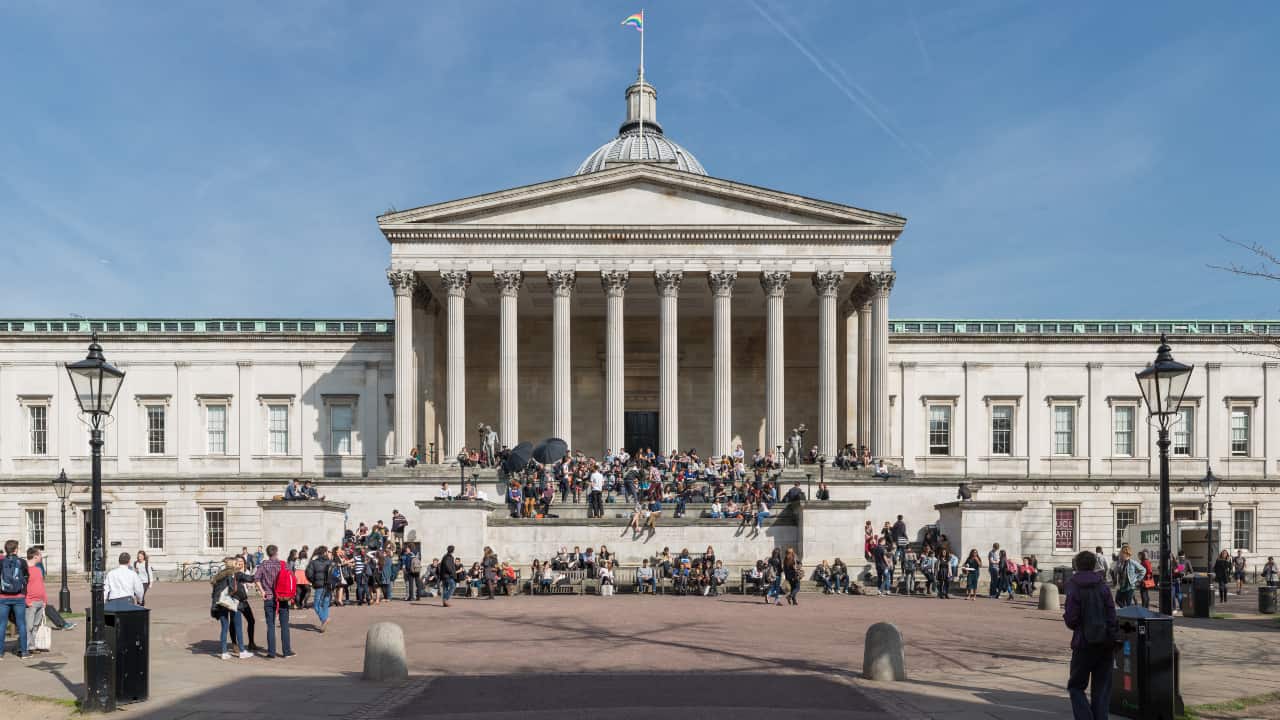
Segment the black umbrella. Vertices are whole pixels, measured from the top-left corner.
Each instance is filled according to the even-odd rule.
[[[552,464],[566,456],[568,452],[568,445],[564,440],[557,438],[550,438],[545,440],[533,449],[532,455],[533,459],[544,465]]]
[[[522,471],[528,464],[534,450],[532,444],[528,442],[521,442],[509,451],[509,453],[503,465],[504,471],[509,474]]]

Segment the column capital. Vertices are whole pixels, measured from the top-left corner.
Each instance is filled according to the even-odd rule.
[[[389,284],[392,288],[395,295],[400,296],[407,296],[411,295],[418,283],[417,277],[415,272],[410,270],[394,269],[388,269],[386,274]]]
[[[771,298],[780,298],[784,296],[786,288],[791,276],[790,271],[766,271],[761,273],[760,278],[761,285],[766,295]]]
[[[708,285],[715,297],[731,297],[735,288],[738,275],[737,271],[733,270],[719,270],[709,272],[707,277]]]
[[[601,281],[602,287],[608,297],[622,297],[629,286],[629,272],[625,271],[611,270],[606,270],[601,272]]]
[[[547,282],[555,296],[560,297],[568,297],[574,288],[576,283],[576,272],[573,270],[551,270],[546,273]]]
[[[678,271],[660,270],[655,272],[654,277],[654,281],[660,296],[665,297],[678,297],[680,287],[683,277],[683,271]]]
[[[813,274],[811,281],[815,289],[821,297],[835,297],[838,290],[839,286],[843,279],[843,272],[837,271],[820,271]]]
[[[465,297],[468,288],[471,283],[472,278],[470,272],[463,270],[447,270],[440,272],[441,283],[445,287],[447,294],[451,297]]]
[[[512,271],[494,271],[493,276],[495,287],[499,290],[501,297],[517,297],[522,286],[524,276],[522,271],[516,270]]]
[[[873,296],[882,296],[887,297],[892,289],[896,279],[896,272],[892,271],[884,271],[870,273],[865,277]]]

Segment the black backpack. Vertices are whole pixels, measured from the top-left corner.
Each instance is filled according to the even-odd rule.
[[[25,595],[27,589],[28,573],[26,561],[15,554],[8,554],[0,562],[0,594],[11,595]]]
[[[1108,621],[1105,603],[1098,588],[1080,589],[1081,618],[1080,629],[1085,643],[1089,645],[1104,645],[1112,643],[1115,639],[1112,634]]]

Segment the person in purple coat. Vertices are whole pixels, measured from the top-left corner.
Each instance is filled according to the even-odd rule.
[[[1111,683],[1115,639],[1118,635],[1118,624],[1114,602],[1101,573],[1096,572],[1097,560],[1093,552],[1084,551],[1076,555],[1073,562],[1075,572],[1066,585],[1066,602],[1063,616],[1066,626],[1073,631],[1071,643],[1072,652],[1067,689],[1071,700],[1073,715],[1076,720],[1106,720],[1110,701]],[[1091,688],[1091,698],[1086,698],[1085,690]]]

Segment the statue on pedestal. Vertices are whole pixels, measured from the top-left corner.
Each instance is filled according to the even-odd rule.
[[[481,423],[477,428],[481,442],[481,450],[484,460],[486,466],[491,467],[495,465],[497,461],[497,454],[499,438],[497,432],[489,425]]]
[[[802,423],[797,427],[792,429],[791,433],[788,439],[788,445],[786,453],[786,464],[800,467],[802,454],[803,441],[803,437],[807,430],[806,426]]]

